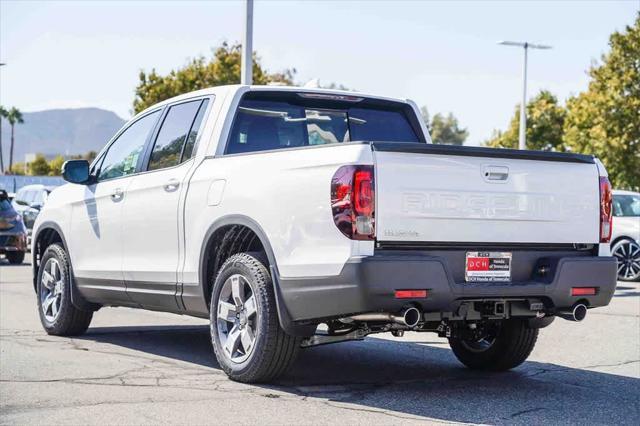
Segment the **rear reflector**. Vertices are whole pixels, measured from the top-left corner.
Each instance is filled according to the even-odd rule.
[[[395,293],[395,298],[399,299],[420,298],[426,298],[428,294],[426,290],[396,290]]]
[[[571,296],[575,296],[596,295],[597,289],[596,287],[573,287],[571,290]]]

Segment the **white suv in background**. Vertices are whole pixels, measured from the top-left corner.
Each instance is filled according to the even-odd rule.
[[[628,191],[616,190],[613,193],[613,232],[611,248],[612,254],[618,259],[618,279],[625,281],[640,281],[640,193]]]

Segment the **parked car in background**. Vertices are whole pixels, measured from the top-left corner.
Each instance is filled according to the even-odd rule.
[[[27,248],[26,239],[26,230],[22,220],[22,216],[17,213],[10,201],[6,191],[0,189],[0,255],[5,255],[10,264],[19,264],[23,262]]]
[[[628,191],[615,190],[613,197],[613,233],[611,251],[618,261],[618,279],[625,281],[640,281],[640,193]]]
[[[27,230],[28,239],[30,239],[32,229],[37,217],[53,189],[55,189],[55,186],[48,186],[40,184],[34,184],[25,186],[18,190],[12,202],[14,209],[22,216],[23,222]]]

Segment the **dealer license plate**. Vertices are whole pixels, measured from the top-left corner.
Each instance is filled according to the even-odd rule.
[[[508,252],[466,252],[465,279],[468,282],[502,282],[511,281],[511,267],[512,253]]]

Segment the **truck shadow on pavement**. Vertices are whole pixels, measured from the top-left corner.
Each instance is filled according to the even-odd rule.
[[[406,418],[425,417],[439,420],[488,424],[545,422],[556,423],[602,423],[633,424],[640,416],[640,379],[546,363],[528,362],[511,372],[495,373],[471,371],[460,365],[446,345],[436,342],[434,346],[421,341],[395,341],[376,338],[302,350],[296,362],[289,372],[275,383],[257,387],[269,391],[263,396],[273,398],[285,396],[319,398],[328,404],[342,409],[382,412],[394,423]],[[213,355],[207,326],[147,326],[131,327],[92,328],[79,339],[109,344],[214,369],[220,369]],[[612,367],[592,365],[584,368]]]

